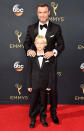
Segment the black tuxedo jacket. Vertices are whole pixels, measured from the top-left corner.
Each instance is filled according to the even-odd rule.
[[[51,50],[56,49],[58,52],[59,55],[64,48],[64,42],[60,26],[57,24],[53,23],[49,21],[49,22],[46,34],[47,42],[48,43],[44,51],[44,52],[49,51],[53,51]],[[34,43],[35,38],[38,34],[38,23],[40,22],[38,22],[34,24],[29,26],[28,27],[25,41],[24,42],[24,48],[27,53],[27,50],[31,49],[36,50]]]
[[[49,59],[47,59],[43,58],[43,60],[42,67],[40,68],[38,59],[37,55],[36,57],[32,57],[28,56],[28,66],[27,71],[28,69],[27,73],[28,72],[27,84],[27,88],[37,89],[38,88],[47,88],[49,81],[49,76],[50,78],[49,74],[51,66],[51,63],[52,65],[55,61],[55,57],[54,56]]]

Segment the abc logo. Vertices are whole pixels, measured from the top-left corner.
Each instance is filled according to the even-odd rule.
[[[82,71],[83,73],[84,71],[84,64],[83,62],[80,66],[80,68]]]
[[[13,11],[16,16],[21,16],[23,14],[24,10],[23,8],[19,8],[19,6],[21,5],[17,4],[13,6]]]
[[[19,60],[18,62],[15,62],[14,65],[14,69],[16,69],[16,71],[22,71],[24,67],[24,65],[20,65],[20,64]]]

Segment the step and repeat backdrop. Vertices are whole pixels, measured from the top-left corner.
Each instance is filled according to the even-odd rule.
[[[38,4],[43,3],[47,3],[49,6],[51,13],[49,19],[53,22],[59,24],[61,26],[65,44],[65,49],[58,59],[57,72],[56,74],[58,79],[57,87],[58,95],[58,103],[61,104],[77,104],[81,105],[84,104],[84,1],[82,0],[78,1],[74,0],[65,1],[65,0],[33,0],[1,0],[0,3],[0,56],[0,104],[28,104],[30,101],[30,95],[27,90],[27,57],[25,53],[23,45],[28,25],[35,23],[37,21],[36,8]]]

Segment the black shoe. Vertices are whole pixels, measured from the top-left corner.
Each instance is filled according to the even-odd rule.
[[[52,117],[52,121],[56,124],[59,124],[59,120],[57,116],[55,114],[54,116],[50,116]]]
[[[56,114],[56,109],[52,108],[50,108],[51,116],[52,120],[55,124],[59,124],[59,120]]]
[[[48,124],[45,119],[40,119],[41,122],[44,127],[48,127]]]
[[[30,128],[34,128],[35,126],[35,122],[37,122],[33,119],[32,121],[31,119]]]

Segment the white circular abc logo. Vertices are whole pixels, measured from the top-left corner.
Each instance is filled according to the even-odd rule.
[[[80,69],[84,69],[84,64],[83,62],[80,66]]]
[[[18,61],[14,63],[14,69],[16,69],[16,71],[22,71],[24,69],[24,65],[20,65],[20,62]]]
[[[19,8],[19,6],[21,5],[17,4],[13,6],[13,11],[16,16],[21,16],[23,14],[24,10],[23,8]]]

